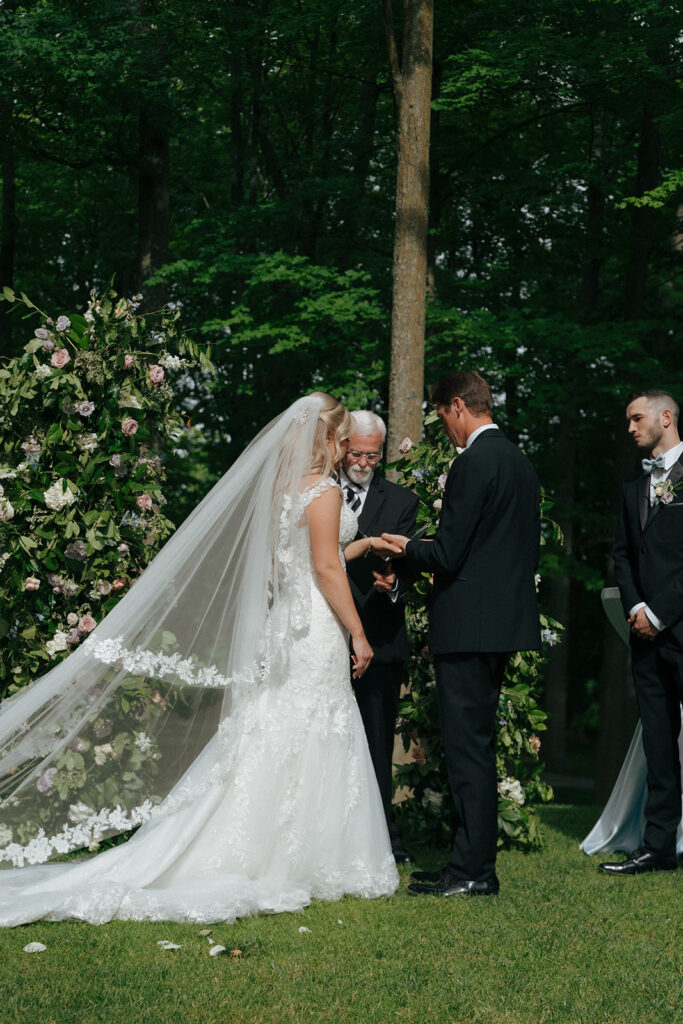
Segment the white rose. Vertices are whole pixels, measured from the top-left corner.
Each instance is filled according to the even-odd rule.
[[[46,650],[51,657],[55,655],[56,653],[67,649],[67,641],[68,635],[65,631],[57,630],[52,639],[46,643]]]
[[[520,781],[508,776],[498,782],[498,793],[504,798],[510,799],[519,805],[524,805],[525,798]]]
[[[48,490],[44,492],[44,500],[48,508],[54,511],[59,511],[66,506],[74,504],[75,496],[68,487],[64,490],[63,486],[64,482],[60,477]]]

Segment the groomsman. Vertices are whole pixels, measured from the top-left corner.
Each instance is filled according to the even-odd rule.
[[[410,582],[401,579],[391,565],[374,556],[350,561],[347,572],[355,603],[374,656],[370,666],[361,678],[352,682],[363,722],[384,808],[395,860],[399,863],[411,863],[392,813],[393,782],[392,777],[392,757],[400,690],[409,653],[403,596]],[[382,455],[386,427],[381,418],[370,411],[352,412],[353,426],[341,472],[341,482],[346,500],[359,519],[359,536],[376,536],[383,532],[411,533],[415,532],[418,498],[408,490],[386,480],[375,472]]]
[[[646,823],[642,845],[621,862],[604,862],[599,869],[614,876],[677,869],[676,834],[681,815],[681,772],[678,740],[681,724],[680,702],[683,698],[683,447],[678,430],[679,406],[668,392],[649,388],[633,396],[626,410],[628,430],[639,449],[652,455],[642,460],[643,473],[624,487],[622,508],[613,552],[616,578],[631,631],[632,668],[641,719],[647,768],[648,797],[645,808]]]
[[[491,390],[479,373],[464,371],[450,374],[437,385],[432,400],[452,445],[465,449],[454,461],[447,478],[439,525],[433,542],[390,537],[400,547],[404,547],[408,569],[433,573],[434,581],[430,617],[429,646],[433,654],[445,757],[455,812],[455,825],[450,862],[437,872],[414,872],[410,893],[446,896],[462,894],[496,895],[500,887],[495,872],[497,842],[496,711],[506,664],[510,652],[540,648],[540,632],[535,584],[540,538],[540,490],[537,475],[527,457],[493,424]]]

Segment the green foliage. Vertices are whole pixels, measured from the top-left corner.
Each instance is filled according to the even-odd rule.
[[[410,685],[400,704],[400,727],[404,748],[412,760],[396,769],[397,785],[406,789],[407,798],[398,805],[398,812],[412,833],[428,842],[444,843],[452,833],[453,812],[442,746],[433,665],[427,644],[428,616],[431,582],[424,575],[408,594],[408,618],[411,640]],[[519,652],[510,657],[499,701],[497,728],[498,826],[499,846],[539,847],[542,843],[534,804],[552,800],[552,788],[541,780],[543,765],[539,760],[540,740],[538,734],[546,729],[546,714],[537,703],[543,653]],[[436,527],[446,476],[455,455],[448,439],[433,432],[439,417],[433,412],[426,417],[427,437],[416,444],[404,442],[405,453],[395,465],[403,480],[420,497],[419,523]],[[559,623],[541,614],[539,628],[545,643],[558,643]],[[546,519],[548,535],[557,538],[556,526]]]
[[[99,297],[93,294],[85,312],[55,319],[39,311],[25,295],[18,298],[6,287],[3,298],[17,313],[24,307],[31,322],[37,325],[21,356],[3,361],[0,370],[0,630],[4,652],[0,666],[0,693],[11,693],[68,655],[127,591],[174,528],[164,511],[165,457],[183,435],[184,426],[169,379],[198,362],[208,367],[207,355],[179,332],[177,312],[139,317],[136,304],[109,291]]]

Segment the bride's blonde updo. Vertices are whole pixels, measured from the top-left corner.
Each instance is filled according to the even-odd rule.
[[[350,414],[344,405],[336,399],[328,394],[320,392],[315,392],[310,396],[321,399],[321,406],[314,436],[312,455],[311,471],[326,476],[332,475],[341,462],[344,453],[340,443],[349,438],[352,430],[352,423]],[[327,439],[332,439],[334,452],[330,450]]]

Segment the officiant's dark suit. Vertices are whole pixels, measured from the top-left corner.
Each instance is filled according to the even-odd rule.
[[[474,433],[471,445],[454,460],[446,482],[439,525],[434,540],[408,542],[405,551],[409,568],[434,573],[430,618],[429,645],[434,657],[445,756],[456,815],[449,873],[441,891],[468,891],[494,895],[499,885],[495,876],[497,836],[497,785],[495,756],[496,714],[500,688],[509,652],[540,648],[540,633],[535,582],[540,540],[540,490],[537,475],[528,458],[489,421],[488,427]],[[452,888],[453,880],[467,881],[467,889]],[[444,420],[444,428],[455,444],[464,444],[464,438],[455,440]],[[466,372],[465,381],[474,376],[491,394],[480,376]],[[429,873],[419,872],[413,877],[427,880]],[[412,892],[429,891],[419,885]]]
[[[646,822],[643,846],[666,864],[676,866],[676,832],[681,816],[681,778],[678,739],[681,724],[680,703],[683,698],[683,459],[682,455],[668,472],[668,480],[679,488],[670,503],[658,501],[651,507],[649,495],[650,474],[645,472],[625,485],[620,519],[613,552],[616,579],[627,618],[633,608],[644,602],[665,626],[652,640],[631,634],[632,667],[642,725],[648,776],[648,797],[645,810]]]
[[[392,776],[392,758],[399,698],[409,652],[403,595],[410,584],[402,560],[393,566],[397,576],[397,593],[394,601],[390,595],[376,590],[373,572],[385,570],[385,563],[375,556],[352,560],[347,566],[347,574],[356,606],[367,638],[374,652],[373,660],[362,678],[353,682],[356,698],[363,721],[395,855],[400,856],[404,853],[400,831],[393,819],[392,808],[393,785]],[[359,514],[359,536],[379,536],[383,532],[395,532],[411,536],[415,531],[419,500],[412,492],[381,477],[375,471],[368,486],[364,504]]]

